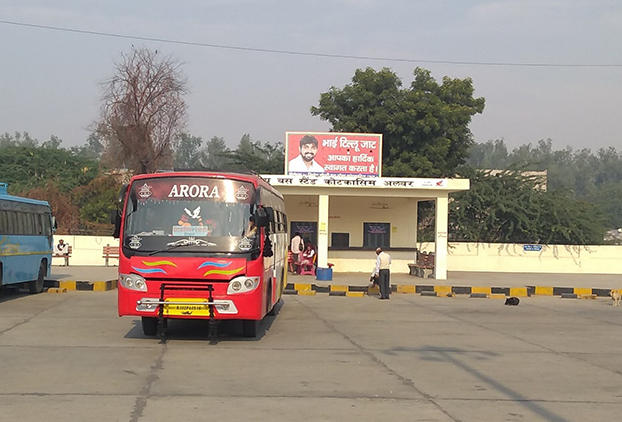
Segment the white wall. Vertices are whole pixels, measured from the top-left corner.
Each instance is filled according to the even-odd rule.
[[[99,237],[93,236],[82,236],[60,235],[54,235],[54,244],[56,245],[61,238],[68,244],[72,246],[72,255],[68,265],[81,266],[103,266],[106,260],[102,257],[103,251],[103,247],[107,245],[114,246],[118,246],[118,240],[110,236]],[[52,265],[64,265],[64,258],[53,258]],[[109,259],[109,266],[118,265],[118,259]]]
[[[450,242],[448,253],[448,271],[505,272],[587,274],[622,274],[622,246],[572,246],[562,245],[542,246],[542,251],[525,251],[522,244],[504,244],[460,243]],[[54,237],[55,245],[61,237],[73,247],[70,265],[83,266],[104,266],[102,254],[105,245],[118,246],[118,241],[112,237],[78,236],[58,236]],[[372,273],[376,257],[374,250],[358,251],[329,251],[328,262],[333,263],[335,272],[353,272]],[[408,263],[414,262],[414,251],[389,251],[392,257],[392,271],[398,273],[408,273]],[[418,248],[423,251],[434,251],[434,243],[418,243]],[[53,258],[53,265],[61,265],[63,262],[61,258]],[[118,259],[110,259],[110,265],[118,265]]]

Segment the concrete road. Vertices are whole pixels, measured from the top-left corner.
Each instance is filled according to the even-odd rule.
[[[501,300],[425,297],[394,294],[389,302],[370,297],[286,296],[277,316],[264,319],[259,339],[242,339],[235,324],[221,327],[221,335],[210,345],[205,322],[171,323],[166,341],[143,337],[138,318],[116,317],[116,291],[29,295],[11,290],[0,293],[0,360],[2,367],[0,389],[0,420],[23,422],[144,421],[332,421],[558,421],[619,421],[622,404],[622,307],[613,307],[608,299],[576,300],[547,297],[523,298],[517,307],[504,306]]]

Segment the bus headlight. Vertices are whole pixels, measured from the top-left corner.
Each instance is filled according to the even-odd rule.
[[[145,280],[142,276],[135,274],[119,274],[119,284],[128,289],[132,290],[143,291],[147,291],[147,286]]]
[[[257,288],[259,284],[259,277],[247,277],[243,276],[241,277],[237,277],[230,281],[227,290],[227,294],[232,294],[243,293],[251,291]]]

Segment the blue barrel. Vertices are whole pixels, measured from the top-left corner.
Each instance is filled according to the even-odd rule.
[[[318,267],[316,270],[316,279],[319,280],[326,281],[330,281],[332,280],[333,272],[332,268],[322,268]]]

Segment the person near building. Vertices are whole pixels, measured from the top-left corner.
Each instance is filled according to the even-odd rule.
[[[302,258],[300,263],[301,269],[310,270],[315,264],[316,256],[316,252],[314,246],[310,242],[306,242],[305,250],[302,253]]]
[[[300,262],[301,257],[301,253],[304,249],[304,242],[299,232],[295,232],[295,234],[290,243],[290,250],[292,254],[293,258],[293,266],[294,268],[298,267],[298,263]]]
[[[68,266],[69,264],[69,245],[65,243],[63,239],[59,239],[58,244],[54,246],[54,251],[53,251],[55,256],[64,257],[64,259],[65,265],[60,265],[63,266]]]
[[[374,271],[374,276],[376,276],[377,280],[380,290],[380,299],[384,300],[388,300],[390,295],[390,270],[391,258],[389,254],[383,251],[381,247],[378,247],[376,250],[377,257],[376,261],[376,265]]]

